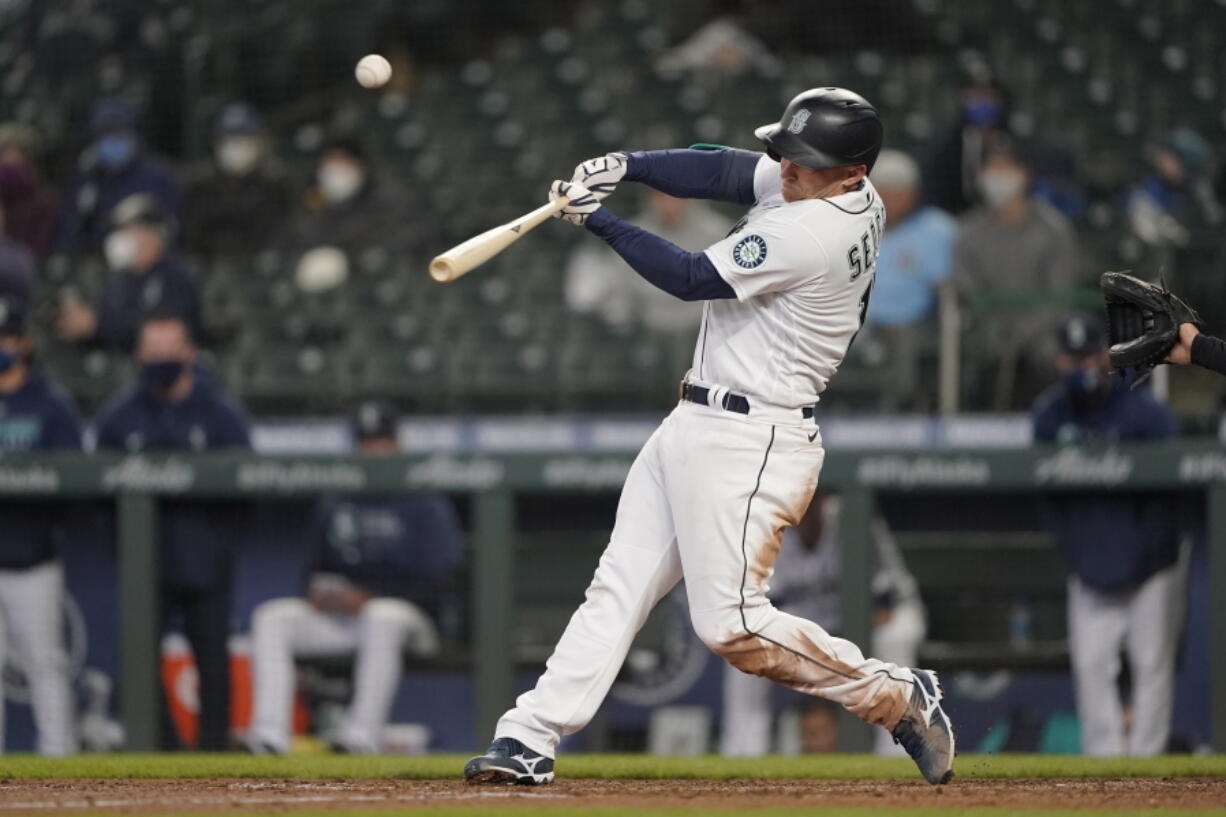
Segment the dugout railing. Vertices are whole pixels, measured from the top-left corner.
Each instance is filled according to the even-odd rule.
[[[115,502],[118,558],[120,709],[130,751],[150,751],[158,748],[158,510],[162,498],[213,500],[305,498],[333,492],[383,494],[429,489],[468,495],[473,562],[470,567],[471,660],[475,672],[476,747],[514,696],[513,612],[515,500],[524,493],[618,492],[632,461],[633,454],[440,454],[390,457],[254,456],[249,454],[85,455],[11,456],[0,459],[0,499],[103,499]],[[1211,732],[1213,749],[1226,753],[1226,448],[1216,441],[1184,441],[1166,444],[988,450],[968,449],[829,452],[820,478],[823,486],[841,495],[842,588],[845,636],[861,644],[870,643],[872,549],[864,547],[878,494],[899,492],[1027,494],[1095,490],[1205,492],[1211,577]],[[842,729],[843,749],[866,750],[872,745],[867,729]]]

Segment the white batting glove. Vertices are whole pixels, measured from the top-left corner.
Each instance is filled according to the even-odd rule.
[[[576,225],[583,226],[591,215],[602,206],[592,192],[581,184],[559,180],[555,180],[550,187],[549,201],[554,201],[561,196],[567,196],[570,200],[569,204],[562,210],[554,214],[554,217],[562,219]]]
[[[597,201],[601,201],[612,193],[626,173],[628,158],[624,152],[614,152],[587,160],[576,166],[571,181],[584,186],[594,195]]]

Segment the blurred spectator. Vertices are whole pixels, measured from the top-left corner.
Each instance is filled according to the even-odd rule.
[[[370,754],[380,750],[381,737],[399,681],[405,649],[418,656],[433,656],[439,649],[439,637],[431,614],[437,616],[460,560],[461,532],[454,509],[442,495],[416,494],[395,496],[333,496],[322,499],[317,508],[317,552],[304,598],[276,598],[257,606],[252,619],[252,651],[254,682],[253,724],[245,742],[252,753],[286,753],[290,745],[296,656],[355,655],[353,700],[336,733],[325,736],[335,748],[350,753]],[[381,402],[366,402],[356,409],[351,427],[361,454],[390,455],[398,452],[396,414]]]
[[[62,533],[62,506],[23,499],[4,503],[0,540],[0,667],[7,663],[24,671],[38,734],[38,752],[56,757],[77,752],[75,701],[71,692],[68,658],[65,651],[63,619],[64,575],[57,553]],[[81,431],[75,411],[68,399],[32,364],[32,342],[26,330],[25,302],[0,294],[0,455],[59,450],[81,450]],[[3,746],[3,705],[0,701],[0,751]]]
[[[96,343],[108,348],[129,351],[133,348],[138,330],[145,317],[156,312],[172,313],[183,318],[195,336],[201,328],[200,298],[195,280],[172,249],[175,225],[156,199],[146,194],[136,194],[121,201],[110,216],[110,227],[103,248],[110,275],[97,307],[93,308],[78,299],[67,300],[61,307],[56,329],[63,339],[81,343]]]
[[[980,67],[978,73],[961,91],[961,101],[957,116],[947,135],[938,145],[925,166],[924,190],[928,203],[958,215],[980,200],[981,188],[979,176],[985,162],[987,149],[994,140],[1007,135],[1008,99],[1003,89],[992,80],[985,67]]]
[[[35,276],[35,261],[29,250],[23,245],[4,235],[0,235],[0,296],[8,296],[23,304],[28,304],[31,298]],[[0,228],[4,223],[5,212],[0,210]]]
[[[713,73],[739,74],[751,69],[764,74],[778,73],[782,63],[759,38],[751,32],[744,15],[741,0],[722,0],[718,4],[718,14],[683,41],[660,56],[656,63],[657,70],[664,72],[690,71],[701,77],[707,77]]]
[[[1189,239],[1190,229],[1220,222],[1222,208],[1215,198],[1210,171],[1211,148],[1198,133],[1188,128],[1178,128],[1162,143],[1147,149],[1147,163],[1151,171],[1127,196],[1127,214],[1132,231],[1148,245],[1161,247],[1186,245]]]
[[[90,143],[81,153],[62,197],[60,217],[54,247],[55,251],[69,253],[98,251],[108,231],[107,217],[120,202],[135,194],[146,194],[156,200],[163,211],[178,224],[182,219],[182,196],[179,184],[166,162],[145,149],[138,134],[136,112],[125,100],[106,97],[95,104],[89,120]]]
[[[244,103],[227,105],[215,125],[212,160],[194,172],[189,181],[186,206],[185,245],[192,252],[205,257],[247,255],[266,246],[279,229],[287,214],[291,200],[289,185],[282,169],[268,151],[268,143],[261,118],[254,108]]]
[[[1044,515],[1068,564],[1068,630],[1084,753],[1091,755],[1156,755],[1165,751],[1172,716],[1174,663],[1181,625],[1186,574],[1181,562],[1176,503],[1162,494],[1102,491],[1082,494],[1063,493],[1044,499]],[[1171,439],[1178,433],[1174,415],[1145,388],[1132,388],[1131,380],[1111,376],[1103,328],[1091,317],[1071,318],[1061,330],[1060,381],[1045,391],[1033,405],[1035,441],[1060,444]],[[1127,730],[1118,687],[1121,649],[1128,653],[1132,680],[1132,724]]]
[[[352,256],[371,245],[405,249],[414,248],[429,231],[422,217],[397,184],[372,164],[363,146],[353,139],[335,139],[323,149],[316,171],[316,185],[309,190],[303,205],[291,216],[280,243],[299,253],[321,246],[333,246]]]
[[[859,341],[861,350],[868,344],[880,344],[890,367],[889,408],[916,408],[918,403],[920,356],[924,349],[921,334],[931,336],[936,333],[918,327],[934,315],[938,286],[950,273],[957,226],[953,217],[939,208],[921,205],[920,170],[915,160],[901,151],[885,150],[880,155],[870,177],[886,208],[886,226],[877,263],[872,297],[869,304],[865,337]]]
[[[841,592],[841,544],[839,538],[839,499],[819,489],[798,525],[784,530],[768,593],[774,605],[785,612],[813,621],[834,635],[842,629]],[[873,605],[873,657],[904,666],[914,665],[926,631],[926,615],[916,583],[883,519],[875,519],[871,528],[878,569],[872,583]],[[724,669],[724,704],[722,717],[721,750],[725,756],[762,756],[771,752],[771,702],[773,686],[769,680],[742,672],[728,664]],[[818,744],[818,728],[830,710],[820,707],[806,707],[800,723],[815,731],[801,736],[801,745]],[[906,756],[885,730],[876,730],[876,753]]]
[[[171,312],[148,316],[141,325],[135,355],[139,368],[138,382],[116,396],[102,409],[96,424],[98,449],[135,453],[153,451],[212,451],[250,448],[248,419],[221,391],[212,373],[199,363],[188,323]],[[161,506],[161,589],[164,627],[177,615],[195,657],[199,680],[200,750],[221,750],[227,748],[230,710],[228,639],[230,632],[230,598],[234,541],[240,533],[240,508],[220,503],[166,501]]]
[[[986,372],[995,374],[996,381],[990,402],[996,410],[1022,407],[1048,378],[1054,351],[1051,341],[1066,306],[1059,302],[1078,286],[1078,259],[1073,228],[1066,218],[1050,205],[1034,199],[1027,193],[1030,177],[1026,161],[1007,141],[995,141],[987,156],[979,180],[984,203],[962,217],[955,246],[951,282],[963,303],[979,313],[980,323],[972,323],[976,349],[988,354],[989,360],[978,361]],[[990,315],[982,315],[983,308],[996,307]]]
[[[44,180],[38,166],[39,138],[32,127],[19,123],[7,123],[0,126],[0,205],[3,209],[3,233],[38,257],[45,256],[50,248],[56,217],[56,204],[54,195]]]

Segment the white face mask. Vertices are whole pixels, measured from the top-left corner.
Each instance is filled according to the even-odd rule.
[[[341,203],[353,197],[361,188],[365,180],[365,173],[356,166],[347,162],[339,162],[333,161],[321,166],[318,173],[318,184],[325,199],[330,203]]]
[[[106,237],[103,248],[103,253],[107,264],[110,269],[115,271],[132,269],[139,253],[139,242],[137,236],[126,230],[118,230],[111,233]]]
[[[225,138],[218,143],[215,153],[218,164],[223,171],[233,176],[244,176],[253,170],[259,162],[262,154],[262,143],[259,137],[251,136],[232,136]]]
[[[1010,170],[995,170],[982,173],[979,180],[979,187],[985,202],[992,210],[1000,209],[1009,205],[1021,198],[1025,191],[1026,179],[1023,174]]]

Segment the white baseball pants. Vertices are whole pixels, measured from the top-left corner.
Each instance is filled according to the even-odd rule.
[[[324,656],[356,654],[353,698],[336,739],[352,751],[370,753],[378,751],[380,736],[389,714],[402,668],[402,651],[406,648],[418,656],[436,655],[440,645],[436,628],[426,613],[406,600],[380,597],[368,601],[356,616],[322,613],[302,598],[284,598],[267,601],[256,608],[252,619],[253,719],[250,737],[280,752],[287,751],[291,740],[293,699],[295,688],[294,656]]]
[[[4,665],[11,642],[17,661],[26,675],[38,737],[38,752],[48,756],[61,756],[77,752],[74,706],[69,676],[69,665],[64,646],[62,606],[64,591],[63,567],[59,562],[52,561],[24,570],[0,570],[0,668]],[[0,750],[3,750],[3,697],[0,693]]]
[[[659,599],[685,576],[692,624],[705,644],[741,671],[773,679],[799,691],[835,701],[870,723],[892,728],[904,712],[913,689],[911,670],[864,657],[856,644],[830,636],[818,625],[776,610],[765,595],[784,528],[795,524],[811,501],[824,455],[815,426],[799,417],[775,424],[687,402],[679,404],[650,438],[634,462],[622,492],[612,535],[582,604],[571,619],[535,688],[523,694],[498,723],[495,736],[516,738],[535,751],[552,757],[561,738],[584,727],[604,699],[636,634]]]
[[[773,716],[771,685],[761,678],[739,672],[730,663],[723,674],[723,702],[720,741],[720,751],[724,756],[761,757],[771,753]],[[896,607],[887,623],[874,628],[872,638],[873,649],[876,654],[902,667],[916,664],[918,650],[926,631],[923,607],[917,603],[909,602]],[[906,756],[905,750],[894,742],[889,732],[882,729],[875,736],[874,753],[885,756]]]
[[[1068,619],[1070,646],[1084,754],[1095,756],[1153,756],[1165,752],[1170,732],[1173,707],[1175,657],[1183,611],[1186,582],[1185,560],[1154,575],[1136,589],[1120,593],[1102,593],[1071,577],[1068,583]],[[1124,713],[1117,682],[1121,667],[1120,650],[1126,647],[1132,678],[1132,726],[1126,733]]]

